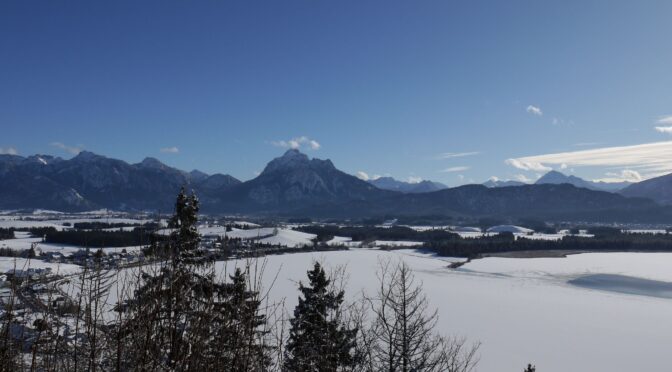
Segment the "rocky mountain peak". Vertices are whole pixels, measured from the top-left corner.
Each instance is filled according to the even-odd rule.
[[[210,176],[206,173],[196,169],[193,170],[189,172],[189,177],[190,177],[192,181],[200,181],[205,179],[209,177]]]
[[[142,160],[143,161],[137,164],[139,165],[146,168],[163,169],[167,167],[166,165],[157,159],[152,157],[146,157],[146,158]]]
[[[263,174],[273,173],[273,172],[290,170],[305,167],[307,167],[310,163],[308,156],[302,153],[296,149],[290,149],[285,152],[281,157],[278,157],[269,162],[262,173]]]
[[[28,156],[25,160],[26,163],[30,163],[42,165],[46,165],[62,161],[64,160],[59,157],[55,157],[50,155],[35,154],[35,155]]]
[[[88,151],[80,151],[75,157],[71,159],[72,161],[81,162],[88,162],[93,161],[104,158],[103,156],[95,154],[95,153]]]

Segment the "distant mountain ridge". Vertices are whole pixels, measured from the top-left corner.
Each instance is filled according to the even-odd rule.
[[[495,217],[504,219],[515,218],[527,218],[563,221],[593,221],[606,222],[613,221],[650,223],[654,221],[672,221],[672,208],[662,208],[650,199],[636,198],[628,198],[618,194],[581,188],[568,184],[534,184],[520,186],[491,188],[481,185],[466,185],[424,194],[406,194],[395,200],[367,206],[367,210],[375,210],[378,215],[394,214],[403,211],[409,215],[420,215],[445,214],[457,216],[466,216]]]
[[[447,186],[441,183],[427,180],[425,180],[415,183],[401,181],[397,180],[392,177],[380,177],[375,179],[369,180],[367,182],[382,190],[396,191],[404,193],[421,193],[437,191],[448,188]]]
[[[522,186],[527,184],[519,181],[511,180],[501,180],[491,179],[481,184],[484,186],[490,188],[507,187],[518,186]]]
[[[310,211],[315,209],[341,205],[342,203],[357,200],[375,200],[388,195],[389,191],[380,190],[366,182],[337,169],[330,160],[310,159],[304,154],[296,150],[288,150],[283,156],[272,159],[258,177],[234,186],[221,195],[212,208],[217,211],[223,211],[241,213],[252,213],[289,214],[300,211]]]
[[[535,184],[570,184],[577,187],[595,190],[612,192],[616,192],[633,184],[630,182],[625,181],[623,182],[613,182],[613,183],[589,181],[583,179],[572,175],[566,175],[560,172],[553,170],[551,170],[536,181]]]
[[[19,156],[0,156],[0,208],[40,208],[68,210],[88,210],[101,207],[120,210],[172,210],[175,193],[184,185],[194,188],[207,199],[211,192],[219,192],[227,187],[241,182],[230,176],[220,175],[191,174],[168,166],[153,158],[145,158],[141,163],[129,164],[120,160],[108,158],[85,150],[69,160],[43,155],[34,155],[26,158]],[[216,182],[216,187],[211,186],[213,178],[218,179],[223,176],[225,180]]]
[[[469,185],[426,192],[405,192],[384,190],[336,168],[330,160],[312,159],[297,150],[289,150],[271,161],[256,178],[243,182],[224,174],[209,175],[198,171],[187,172],[170,167],[150,157],[135,165],[84,151],[70,160],[38,155],[27,157],[0,154],[0,209],[36,208],[69,211],[79,211],[103,208],[134,211],[172,211],[175,196],[180,187],[185,186],[195,190],[201,202],[201,209],[204,213],[285,216],[356,218],[378,216],[421,216],[434,215],[477,218],[492,217],[507,219],[524,217],[564,221],[672,223],[672,207],[660,206],[650,199],[629,197],[570,184],[578,179],[552,174],[539,184],[489,188],[484,185]]]
[[[627,187],[621,190],[620,193],[625,196],[632,197],[640,197],[649,198],[656,201],[661,204],[668,205],[672,205],[672,174],[665,175],[638,182]]]

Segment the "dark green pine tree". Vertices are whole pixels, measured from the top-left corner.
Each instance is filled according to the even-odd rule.
[[[231,283],[217,285],[221,289],[216,291],[218,299],[215,311],[216,316],[213,320],[213,328],[216,329],[213,365],[222,370],[233,371],[264,371],[268,369],[271,360],[269,356],[270,348],[265,345],[263,339],[267,332],[264,328],[266,317],[260,310],[261,303],[258,292],[248,289],[247,275],[238,267],[230,277]]]
[[[534,372],[536,371],[536,367],[530,364],[528,364],[527,368],[523,371],[526,372]]]
[[[198,200],[195,195],[187,195],[183,187],[177,198],[174,215],[168,225],[174,229],[167,242],[158,243],[165,245],[164,250],[170,253],[168,262],[161,266],[157,275],[143,273],[144,284],[136,290],[135,297],[125,306],[130,312],[129,317],[121,332],[131,339],[130,356],[125,360],[135,368],[143,370],[164,369],[173,370],[179,366],[184,370],[195,368],[202,362],[201,353],[207,353],[205,341],[209,338],[210,327],[207,323],[211,313],[213,291],[217,288],[213,283],[214,274],[211,270],[201,274],[196,266],[206,262],[199,259],[198,249],[200,240],[197,229]]]
[[[197,251],[200,241],[200,236],[197,229],[197,222],[199,207],[199,202],[197,197],[193,194],[188,196],[183,187],[177,197],[175,207],[175,212],[173,216],[169,221],[168,228],[175,229],[171,234],[170,239],[171,252],[173,256],[173,262],[177,265],[185,263],[193,263],[197,257]]]
[[[290,320],[291,327],[289,339],[287,345],[284,366],[285,371],[317,372],[342,370],[354,364],[353,350],[357,344],[355,340],[357,329],[348,329],[343,323],[340,312],[341,305],[344,299],[344,291],[334,291],[330,286],[330,282],[320,264],[316,262],[313,269],[307,272],[309,282],[307,287],[299,282],[299,289],[302,295],[294,311],[294,318]]]

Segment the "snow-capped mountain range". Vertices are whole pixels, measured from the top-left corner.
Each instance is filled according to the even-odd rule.
[[[18,209],[39,208],[74,211],[104,208],[119,210],[144,210],[168,212],[172,209],[175,195],[182,185],[194,190],[201,200],[202,210],[207,213],[323,216],[443,215],[557,218],[593,220],[602,218],[643,220],[655,210],[655,218],[672,218],[672,211],[651,201],[651,193],[663,194],[669,178],[645,181],[646,186],[632,185],[623,190],[623,195],[640,197],[634,199],[610,192],[599,191],[605,185],[551,171],[532,185],[494,181],[481,185],[468,185],[452,188],[430,181],[413,184],[385,178],[367,182],[337,169],[330,160],[312,159],[297,150],[290,150],[270,162],[257,178],[243,182],[224,174],[209,175],[196,170],[187,172],[168,166],[153,157],[134,164],[84,151],[70,160],[44,155],[24,157],[13,155],[0,155],[0,209]],[[652,198],[668,203],[672,198]]]

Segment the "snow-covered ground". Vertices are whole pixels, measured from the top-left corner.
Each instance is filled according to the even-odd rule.
[[[53,227],[59,231],[64,229],[63,222],[59,221],[32,221],[9,219],[0,220],[0,228],[23,228],[46,227]]]
[[[348,237],[344,237],[334,236],[331,240],[327,241],[327,245],[333,246],[340,245],[346,245],[350,243],[352,243],[352,238]]]
[[[305,233],[293,230],[285,229],[279,229],[276,234],[270,237],[261,239],[259,241],[260,243],[278,245],[286,246],[292,248],[300,247],[305,246],[313,246],[313,240],[317,235]]]
[[[622,230],[623,233],[642,234],[655,234],[653,235],[660,234],[666,234],[668,230],[662,229],[626,229]]]
[[[0,273],[14,272],[14,270],[25,271],[31,268],[34,269],[42,269],[51,268],[53,274],[67,275],[78,272],[81,268],[80,266],[76,265],[60,263],[49,263],[36,259],[13,258],[9,257],[0,257]]]
[[[71,228],[63,225],[68,222],[71,227],[74,223],[91,222],[95,222],[115,224],[121,224],[138,225],[155,221],[147,219],[117,218],[74,218],[56,219],[34,220],[22,220],[15,216],[2,216],[6,218],[0,219],[0,228],[22,228],[45,227],[55,227],[58,231]]]
[[[69,256],[73,253],[86,248],[78,246],[62,244],[48,243],[43,243],[41,238],[36,238],[30,237],[30,234],[26,232],[15,232],[15,239],[0,240],[0,248],[7,248],[19,251],[28,250],[34,243],[38,243],[36,250],[44,253],[49,252],[59,252],[65,256]],[[143,246],[130,246],[126,247],[105,247],[101,249],[107,254],[120,252],[125,249],[128,252],[132,252],[141,250]],[[92,250],[97,250],[97,248],[92,248]]]
[[[226,233],[227,237],[231,238],[254,239],[267,236],[273,235],[275,231],[279,231],[281,228],[267,227],[262,228],[248,229],[240,229],[242,230],[235,229],[232,231]]]
[[[377,240],[372,243],[372,244],[377,247],[407,247],[420,246],[424,244],[423,242],[415,241],[391,241],[381,240]]]
[[[246,221],[232,221],[231,223],[235,225],[250,227],[250,228],[255,227],[261,227],[258,224]]]
[[[672,342],[672,322],[668,319],[672,311],[672,300],[588,289],[567,284],[567,280],[591,273],[611,273],[672,281],[672,253],[602,253],[574,255],[564,258],[513,259],[505,258],[490,258],[472,261],[458,270],[447,269],[447,259],[411,250],[390,251],[366,250],[353,250],[268,256],[264,279],[268,286],[277,277],[270,295],[276,300],[283,298],[289,311],[296,305],[298,293],[296,289],[298,280],[306,281],[305,272],[314,260],[321,260],[328,268],[346,264],[349,276],[347,294],[355,298],[363,290],[371,293],[375,290],[377,262],[382,258],[403,259],[414,270],[433,306],[438,308],[440,319],[439,330],[447,334],[466,336],[469,340],[482,342],[479,371],[519,371],[531,361],[543,372],[643,371],[663,371],[669,368],[669,346]],[[243,261],[217,263],[221,272],[226,266],[230,272],[234,265],[244,265]]]
[[[523,277],[564,281],[583,275],[600,274],[612,274],[638,277],[648,279],[672,282],[672,253],[642,253],[625,252],[621,253],[589,253],[569,255],[565,258],[532,258],[526,259],[489,257],[472,261],[462,267],[460,271],[471,271],[511,277]]]

